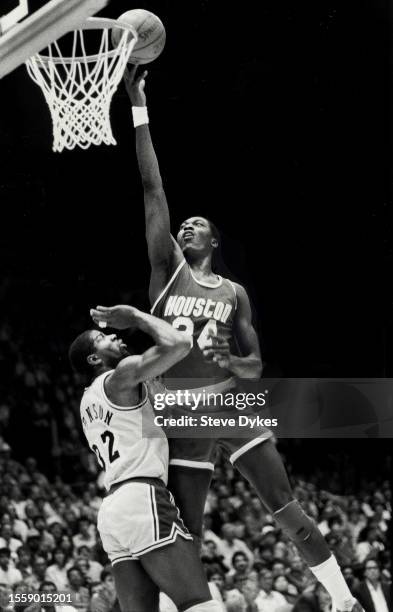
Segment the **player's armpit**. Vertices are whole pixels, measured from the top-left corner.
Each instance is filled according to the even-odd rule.
[[[171,246],[171,255],[168,260],[156,260],[154,266],[150,258],[152,268],[151,272],[149,288],[149,297],[152,307],[167,285],[178,266],[184,260],[184,256],[178,244],[170,233]]]

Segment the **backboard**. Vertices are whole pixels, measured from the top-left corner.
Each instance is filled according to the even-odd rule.
[[[7,9],[7,3],[3,6],[0,7],[0,35],[4,33],[15,25],[25,17],[29,12],[27,0],[19,0],[16,2],[14,7],[12,3]]]
[[[0,9],[0,78],[5,76],[32,56],[41,51],[54,41],[58,39],[66,33],[76,28],[89,17],[93,15],[106,6],[110,0],[51,0],[35,12],[29,14],[28,0],[15,0],[11,6],[5,2],[6,11]]]

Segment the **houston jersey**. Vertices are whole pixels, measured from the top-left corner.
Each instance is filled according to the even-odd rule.
[[[107,490],[114,484],[132,477],[155,477],[167,482],[168,459],[168,444],[164,432],[154,424],[154,412],[149,398],[147,385],[143,382],[143,398],[140,404],[130,407],[124,407],[118,406],[110,401],[105,392],[104,383],[106,378],[111,374],[113,369],[97,377],[85,391],[81,401],[80,411],[83,429],[89,445],[92,450],[96,455],[98,462],[105,471],[104,484]]]
[[[174,273],[171,279],[154,304],[151,313],[171,324],[177,329],[193,336],[193,346],[191,352],[181,361],[168,370],[165,375],[165,383],[168,388],[182,388],[181,381],[172,379],[202,379],[206,380],[205,384],[212,384],[232,376],[229,372],[221,368],[215,362],[208,362],[204,359],[202,350],[212,344],[209,335],[218,335],[228,340],[233,346],[233,327],[237,304],[236,289],[232,282],[222,277],[214,284],[203,283],[195,278],[189,265],[184,259]],[[190,381],[185,386],[199,386]]]

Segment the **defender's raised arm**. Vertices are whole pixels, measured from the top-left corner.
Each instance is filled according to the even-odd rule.
[[[186,335],[179,332],[167,323],[153,316],[140,311],[134,307],[123,305],[111,307],[98,306],[90,312],[95,324],[105,322],[111,327],[117,329],[136,328],[150,335],[156,344],[140,355],[132,355],[121,360],[116,367],[109,384],[119,386],[135,387],[138,383],[162,374],[176,363],[187,355],[191,348],[191,339]]]

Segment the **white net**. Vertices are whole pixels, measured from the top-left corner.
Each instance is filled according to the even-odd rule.
[[[113,137],[110,120],[110,107],[112,98],[121,80],[128,60],[137,39],[129,30],[124,30],[115,49],[111,45],[109,27],[103,27],[98,53],[90,56],[86,52],[85,34],[87,30],[80,29],[72,32],[71,51],[68,57],[64,57],[58,42],[51,43],[45,56],[37,54],[26,61],[27,70],[32,79],[41,87],[50,110],[53,124],[53,150],[58,153],[66,149],[71,150],[78,146],[85,150],[91,145],[115,145],[116,141]]]

